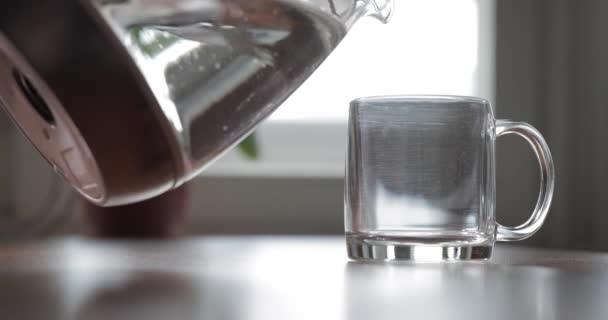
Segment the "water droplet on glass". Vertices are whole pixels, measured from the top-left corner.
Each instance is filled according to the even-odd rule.
[[[220,69],[222,65],[220,64],[222,63],[216,62],[214,65],[215,69],[218,70]]]
[[[222,131],[226,132],[227,130],[228,132],[229,127],[227,125],[223,125],[222,127]]]

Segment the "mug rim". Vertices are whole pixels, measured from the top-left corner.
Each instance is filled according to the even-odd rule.
[[[362,97],[352,100],[350,104],[353,106],[357,105],[359,106],[364,103],[406,102],[430,102],[434,101],[439,102],[465,102],[486,105],[490,104],[489,100],[479,97],[471,96],[449,95],[379,95],[373,96]]]

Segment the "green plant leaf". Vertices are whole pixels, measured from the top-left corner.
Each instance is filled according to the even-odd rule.
[[[247,159],[252,160],[257,160],[259,157],[259,150],[255,133],[252,133],[239,144],[238,148],[240,151]]]
[[[165,49],[180,40],[178,37],[168,32],[160,31],[151,29],[147,29],[142,27],[134,27],[129,31],[131,39],[139,46],[140,50],[148,56],[153,57],[157,55]],[[151,33],[147,36],[151,39],[145,39],[148,38],[144,36],[145,32]]]

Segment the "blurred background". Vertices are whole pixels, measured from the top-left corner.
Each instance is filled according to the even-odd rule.
[[[11,239],[86,233],[95,217],[136,210],[132,224],[144,223],[149,210],[162,210],[186,234],[343,234],[343,180],[348,101],[362,96],[386,94],[451,94],[480,96],[493,102],[497,117],[529,122],[543,133],[553,153],[557,172],[556,194],[548,220],[539,233],[520,245],[608,251],[608,198],[608,151],[605,146],[608,103],[604,88],[608,79],[608,2],[600,0],[509,0],[399,0],[394,20],[386,27],[374,20],[360,21],[326,63],[274,114],[260,126],[249,146],[235,149],[218,161],[201,176],[180,190],[156,201],[164,204],[104,211],[87,205],[58,178],[4,114],[0,112],[0,237]],[[516,225],[526,220],[534,206],[538,190],[538,165],[530,148],[520,138],[505,137],[498,142],[497,217],[504,225]]]

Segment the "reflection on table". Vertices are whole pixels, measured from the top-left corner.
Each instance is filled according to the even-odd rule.
[[[608,294],[608,255],[576,252],[561,252],[498,246],[493,262],[450,263],[432,264],[347,262],[342,238],[241,237],[237,238],[210,238],[165,242],[99,242],[80,239],[66,239],[40,244],[6,246],[0,249],[0,306],[5,319],[386,319],[391,318],[466,319],[600,319],[608,310],[604,302]]]

